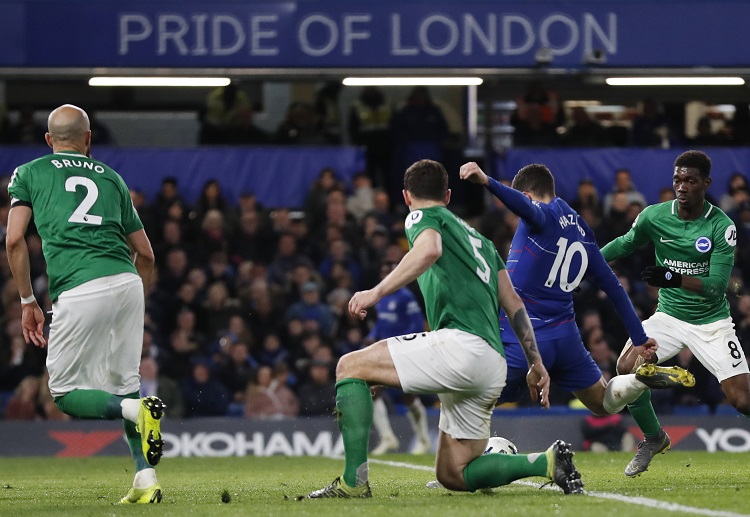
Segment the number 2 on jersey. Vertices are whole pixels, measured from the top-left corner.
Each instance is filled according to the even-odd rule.
[[[100,216],[89,214],[88,211],[94,204],[98,197],[98,188],[94,182],[89,178],[78,176],[71,176],[66,180],[65,185],[66,191],[71,192],[75,192],[78,185],[84,186],[87,192],[85,197],[73,213],[68,220],[69,222],[96,225],[102,225],[102,217]]]
[[[571,292],[578,286],[584,275],[588,265],[588,256],[582,243],[578,241],[573,242],[568,248],[568,239],[561,236],[557,242],[558,250],[547,280],[545,282],[545,287],[552,287],[554,284],[559,272],[560,274],[559,285],[561,290],[565,292]],[[576,252],[581,255],[580,271],[572,281],[569,280],[571,263]]]

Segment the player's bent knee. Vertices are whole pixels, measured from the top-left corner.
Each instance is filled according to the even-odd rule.
[[[458,472],[450,471],[446,469],[438,469],[436,473],[437,480],[447,489],[457,491],[468,491],[463,477],[463,472]]]

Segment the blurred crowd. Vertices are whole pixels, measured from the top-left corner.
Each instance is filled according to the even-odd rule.
[[[221,184],[208,180],[199,198],[191,203],[181,197],[177,178],[165,178],[159,191],[149,199],[141,192],[130,193],[154,246],[157,261],[155,280],[148,296],[141,368],[143,395],[159,395],[173,417],[230,415],[252,418],[280,418],[299,415],[330,415],[335,399],[334,374],[337,357],[366,345],[376,317],[372,313],[363,321],[351,317],[346,309],[351,293],[377,283],[383,261],[398,262],[407,249],[403,228],[406,206],[394,204],[384,189],[374,188],[368,174],[359,174],[348,192],[331,169],[325,169],[311,187],[304,210],[267,209],[250,193],[242,193],[237,207],[226,201]],[[0,390],[6,419],[62,419],[46,387],[44,351],[24,343],[20,328],[20,306],[6,257],[0,260],[1,303],[0,352]],[[625,169],[613,172],[613,190],[601,199],[591,182],[581,181],[576,198],[568,200],[595,230],[602,245],[627,230],[646,202]],[[746,177],[737,173],[717,203],[737,222],[739,233],[736,265],[728,293],[739,336],[745,346],[750,342],[750,204]],[[585,281],[574,298],[584,343],[607,376],[614,374],[616,358],[627,337],[623,326],[601,292]],[[658,411],[669,411],[677,405],[718,407],[724,399],[717,383],[686,350],[673,360],[694,372],[700,381],[694,390],[666,391],[653,395]],[[639,281],[640,270],[653,262],[652,252],[646,250],[618,263],[616,271],[643,319],[655,311],[657,291]],[[504,258],[519,220],[497,201],[472,223],[493,241]],[[46,292],[45,264],[39,237],[32,231],[28,238],[34,291],[47,312],[52,308]],[[0,230],[7,224],[8,201],[6,193],[0,207]],[[569,404],[569,395],[553,389],[553,403]],[[662,200],[672,199],[671,189],[664,191]]]

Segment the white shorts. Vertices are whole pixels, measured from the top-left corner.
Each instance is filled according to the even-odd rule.
[[[475,335],[457,329],[443,329],[436,331],[389,338],[387,344],[404,392],[411,394],[438,394],[441,404],[439,429],[456,439],[487,439],[490,434],[490,423],[492,412],[506,382],[507,364],[504,357],[496,351],[483,339]]]
[[[734,324],[731,317],[706,324],[696,325],[678,319],[661,312],[657,312],[642,323],[647,336],[655,339],[658,343],[657,356],[659,364],[673,357],[685,348],[689,348],[702,365],[717,378],[719,382],[736,375],[750,373],[745,355],[734,330]]]
[[[131,273],[123,273],[93,280],[62,293],[54,304],[46,362],[49,373],[49,389],[54,397],[62,396],[76,389],[95,389],[121,396],[138,392],[140,382],[139,367],[143,341],[144,307],[143,285],[139,276]]]

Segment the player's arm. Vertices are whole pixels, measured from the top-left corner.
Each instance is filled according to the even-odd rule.
[[[38,347],[44,347],[46,342],[43,336],[44,314],[34,298],[30,275],[30,262],[27,244],[25,240],[25,235],[32,216],[32,208],[24,204],[11,205],[8,217],[6,240],[6,250],[10,268],[22,300],[22,333],[27,344],[31,342]],[[28,299],[28,303],[24,303],[24,299]]]
[[[609,262],[631,254],[637,249],[649,242],[650,238],[647,229],[647,219],[646,212],[650,207],[646,207],[636,218],[631,228],[625,235],[618,237],[603,247],[601,251],[606,261]]]
[[[415,280],[435,263],[442,256],[442,238],[440,233],[432,228],[425,228],[415,239],[412,247],[399,263],[381,282],[371,289],[355,293],[349,303],[349,309],[350,313],[363,319],[366,315],[366,309],[373,306],[383,297],[407,285]]]
[[[710,263],[708,276],[700,277],[681,274],[664,266],[649,266],[641,274],[642,280],[653,286],[665,288],[680,288],[697,293],[708,299],[716,299],[724,296],[726,291],[733,266],[733,247],[729,247],[728,251],[717,249],[712,253]]]
[[[149,293],[151,279],[155,262],[154,253],[150,241],[142,228],[127,235],[127,241],[130,248],[135,254],[134,264],[138,273],[142,280],[145,292]]]
[[[506,270],[502,269],[498,273],[498,291],[499,303],[506,313],[509,324],[516,335],[523,349],[529,368],[527,375],[527,382],[532,400],[537,401],[549,410],[549,394],[550,378],[543,364],[531,323],[522,300],[517,294]]]
[[[540,208],[533,204],[529,198],[522,193],[505,185],[490,177],[474,162],[470,162],[461,166],[459,173],[461,179],[485,186],[513,212],[525,221],[535,230],[539,230],[544,227],[545,219],[545,214]]]

